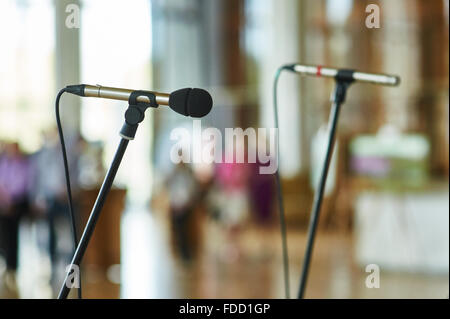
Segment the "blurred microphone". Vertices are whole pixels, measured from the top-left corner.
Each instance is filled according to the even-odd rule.
[[[176,112],[183,115],[199,118],[207,115],[211,110],[213,103],[211,96],[207,91],[199,88],[185,88],[174,91],[171,94],[146,91],[155,95],[156,103],[159,105],[166,105]],[[106,87],[98,85],[93,85],[82,84],[78,85],[70,85],[65,88],[67,92],[81,96],[102,98],[128,101],[131,93],[135,91],[133,90],[120,88]],[[149,97],[141,95],[143,96],[138,96],[136,100],[143,103],[150,103]]]
[[[283,67],[283,68],[302,75],[330,77],[336,78],[338,77],[349,81],[366,82],[383,85],[394,86],[399,85],[400,81],[400,77],[395,75],[380,74],[366,73],[353,70],[341,69],[337,69],[319,66],[306,65],[294,64],[290,64]]]

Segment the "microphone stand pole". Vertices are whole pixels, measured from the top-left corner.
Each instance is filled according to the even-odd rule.
[[[335,90],[332,99],[332,106],[329,121],[329,133],[327,149],[318,186],[314,196],[313,206],[309,226],[306,251],[305,252],[298,294],[298,299],[303,299],[307,283],[309,268],[312,256],[315,237],[318,224],[319,216],[322,203],[329,168],[333,153],[336,136],[336,132],[341,105],[345,102],[346,94],[348,88],[353,81],[353,70],[340,70],[335,78],[336,82]]]
[[[72,283],[71,276],[79,266],[92,236],[107,196],[112,186],[115,177],[127,147],[130,140],[133,140],[137,130],[138,124],[143,121],[145,110],[149,107],[158,107],[156,100],[155,95],[149,92],[141,91],[133,91],[130,95],[128,108],[125,113],[125,122],[120,132],[121,139],[109,169],[106,175],[84,230],[69,267],[68,267],[64,281],[59,292],[58,299],[66,299],[71,289],[76,282]],[[150,103],[137,102],[137,96],[149,96]],[[78,279],[74,276],[74,280]]]

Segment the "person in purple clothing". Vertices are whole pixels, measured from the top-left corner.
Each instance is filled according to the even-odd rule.
[[[257,158],[256,163],[252,163],[248,180],[248,185],[250,206],[252,214],[253,220],[257,226],[257,231],[259,232],[258,237],[262,238],[267,235],[274,221],[276,187],[274,174],[260,174],[260,167],[264,165]],[[257,248],[258,254],[259,257],[265,259],[273,257],[273,252],[267,248],[263,241],[259,241]]]
[[[21,218],[29,209],[28,195],[29,191],[31,175],[30,162],[27,156],[22,153],[17,143],[5,144],[3,152],[0,155],[0,253],[6,262],[7,272],[7,276],[15,277],[15,273],[18,265],[18,241],[19,223]]]
[[[256,222],[262,225],[269,225],[273,220],[274,199],[275,189],[275,180],[273,174],[262,174],[258,171],[262,164],[258,162],[252,165],[252,168],[248,183],[249,183],[249,191],[250,203]]]

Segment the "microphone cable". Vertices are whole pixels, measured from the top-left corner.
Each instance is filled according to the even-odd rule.
[[[285,295],[287,299],[290,299],[289,269],[289,261],[287,240],[287,236],[284,205],[283,191],[280,179],[279,168],[278,166],[275,174],[277,190],[277,197],[279,213],[280,229],[282,244],[283,265],[284,273],[284,277]],[[277,94],[278,82],[282,71],[287,68],[283,66],[277,69],[274,80],[273,87],[273,100],[274,122],[277,134],[277,155],[279,159],[279,133],[278,135],[279,127],[278,113]]]
[[[74,248],[74,252],[78,244],[78,240],[76,222],[74,214],[72,195],[71,185],[70,180],[69,167],[67,157],[66,149],[62,127],[60,117],[59,103],[61,97],[64,92],[67,92],[67,88],[62,88],[57,95],[55,103],[55,111],[56,119],[60,141],[62,152],[64,166],[64,170],[66,183],[66,189],[68,198],[69,208],[69,213],[71,222],[71,226]],[[79,266],[79,280],[78,299],[82,299],[81,276],[81,265],[77,265]]]

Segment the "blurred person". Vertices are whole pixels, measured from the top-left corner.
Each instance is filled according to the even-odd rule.
[[[225,227],[227,234],[229,238],[227,242],[228,244],[225,251],[225,259],[232,261],[241,256],[241,248],[239,244],[239,234],[243,224],[248,216],[249,210],[249,196],[248,185],[249,171],[250,167],[248,163],[237,163],[234,159],[230,164],[223,160],[222,163],[216,163],[216,183],[211,200],[213,204],[216,217]],[[236,147],[235,150],[241,149],[240,147]],[[232,144],[226,146],[231,148]]]
[[[79,187],[85,189],[89,189],[101,187],[102,182],[105,175],[106,170],[103,164],[103,152],[104,146],[102,142],[89,142],[85,140],[82,136],[79,136],[77,148],[78,161],[78,181]]]
[[[262,174],[260,171],[260,167],[268,165],[261,162],[257,155],[255,163],[249,163],[249,168],[248,185],[250,206],[256,222],[261,226],[267,226],[272,222],[275,190],[275,178],[274,174]],[[272,159],[269,159],[268,163],[272,163]],[[264,144],[265,142],[259,142]]]
[[[6,271],[4,275],[4,284],[13,296],[17,296],[16,273],[18,265],[18,243],[19,225],[21,218],[29,211],[29,202],[28,198],[31,176],[30,162],[28,157],[21,152],[18,143],[4,144],[4,148],[0,156],[0,253],[4,258],[6,262]]]
[[[72,248],[61,251],[64,242],[72,242],[71,230],[68,226],[70,222],[69,207],[66,190],[66,183],[60,145],[57,131],[54,128],[42,134],[44,140],[42,148],[32,156],[33,173],[32,190],[32,202],[34,210],[40,215],[44,216],[48,223],[48,251],[52,267],[54,268],[60,257],[69,260],[72,253]],[[74,204],[76,204],[78,167],[77,163],[78,155],[77,149],[78,143],[78,138],[71,138],[68,136],[66,143]],[[67,238],[61,238],[57,235],[62,232],[57,231],[63,227],[68,227]],[[55,272],[52,272],[52,276],[51,281],[56,284]]]
[[[209,195],[213,189],[214,179],[214,163],[201,163],[199,164],[193,164],[193,171],[197,184],[196,206],[194,210],[194,215],[192,219],[192,230],[196,236],[193,239],[193,248],[199,250],[204,244],[203,238],[205,227],[206,217],[211,215],[209,203],[208,204]]]
[[[274,209],[276,189],[274,174],[260,174],[260,167],[263,165],[257,156],[256,163],[250,163],[250,172],[248,181],[249,201],[250,209],[253,219],[257,226],[258,238],[264,238],[269,228],[273,225]],[[271,256],[271,252],[267,248],[264,242],[260,240],[257,242],[258,250],[258,255],[264,258]]]
[[[249,165],[244,163],[227,163],[223,162],[216,165],[216,180],[224,201],[227,205],[220,205],[219,210],[220,219],[231,228],[239,225],[247,216],[249,206],[248,195],[248,181]]]
[[[192,259],[193,253],[192,239],[194,234],[190,233],[190,229],[196,206],[199,190],[198,183],[191,168],[185,162],[181,162],[176,165],[171,173],[168,177],[165,183],[169,194],[169,206],[173,240],[176,248],[180,254],[183,260],[188,261]]]

